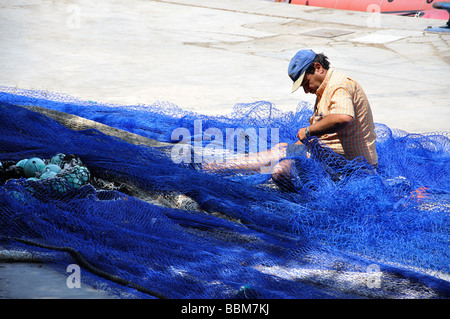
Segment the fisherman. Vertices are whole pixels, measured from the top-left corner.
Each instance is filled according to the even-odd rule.
[[[353,79],[330,66],[327,56],[321,53],[317,54],[311,50],[301,50],[291,59],[288,69],[288,73],[293,82],[292,93],[302,87],[305,93],[316,94],[316,99],[313,114],[309,121],[310,125],[299,129],[297,134],[298,140],[295,144],[280,143],[267,151],[253,154],[231,162],[202,164],[203,169],[215,171],[233,168],[233,169],[260,172],[266,167],[270,167],[272,178],[277,185],[291,187],[290,183],[294,174],[301,170],[294,158],[298,156],[311,156],[311,149],[315,140],[324,146],[316,153],[337,164],[358,158],[364,159],[375,169],[378,163],[378,158],[375,145],[376,135],[371,108],[366,95],[361,86]]]

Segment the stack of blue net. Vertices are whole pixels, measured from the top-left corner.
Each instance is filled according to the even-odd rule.
[[[150,105],[123,106],[90,101],[82,101],[67,95],[2,87],[0,93],[0,244],[5,249],[32,252],[56,269],[65,271],[68,264],[79,263],[85,270],[83,280],[122,298],[393,298],[448,298],[450,294],[449,230],[450,218],[450,140],[447,132],[412,134],[376,124],[379,165],[376,173],[368,173],[362,161],[348,162],[344,166],[354,172],[335,179],[325,169],[333,165],[325,158],[302,158],[304,171],[293,189],[280,189],[267,174],[248,175],[241,172],[208,172],[183,162],[175,162],[171,150],[180,141],[171,133],[180,128],[189,133],[192,146],[199,141],[196,136],[212,128],[226,134],[227,129],[277,130],[277,140],[266,139],[269,147],[278,142],[295,142],[297,129],[306,124],[312,111],[308,104],[302,102],[294,112],[282,112],[269,102],[238,104],[230,116],[209,116],[186,111],[170,103],[160,102]],[[22,160],[39,157],[46,165],[59,154],[71,155],[89,174],[89,180],[82,180],[75,186],[60,174],[47,179],[26,177],[17,165]],[[39,112],[30,110],[29,105],[69,113],[159,142],[154,146],[133,144],[95,129],[74,130]],[[201,139],[201,148],[207,147],[211,140]],[[246,154],[254,151],[248,142],[244,147]]]

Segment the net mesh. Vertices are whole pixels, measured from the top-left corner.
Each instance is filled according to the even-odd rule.
[[[219,167],[273,148],[280,142],[292,143],[296,141],[297,129],[306,125],[312,112],[310,105],[302,101],[294,112],[282,112],[269,102],[238,104],[229,116],[209,116],[186,111],[168,102],[127,106],[80,100],[64,94],[0,87],[0,244],[7,249],[32,252],[63,273],[76,256],[87,261],[82,280],[125,298],[446,298],[450,297],[449,270],[450,146],[448,132],[413,134],[376,124],[379,164],[376,173],[361,159],[348,161],[326,150],[318,140],[312,139],[306,144],[311,157],[297,156],[294,177],[286,184],[275,183],[269,170],[249,172],[238,167],[226,169],[205,169],[205,161]],[[95,128],[70,129],[45,114],[29,110],[29,105],[68,113],[141,136],[157,143],[136,145],[116,136],[108,135]],[[33,176],[26,175],[23,167],[33,159],[41,159],[44,165],[54,164],[59,167],[49,177],[50,169],[35,169]]]

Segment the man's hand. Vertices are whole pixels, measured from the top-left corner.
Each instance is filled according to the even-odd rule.
[[[298,131],[297,136],[299,140],[299,141],[303,141],[306,137],[305,130],[306,130],[306,126],[305,128],[302,128]]]
[[[353,121],[353,117],[349,115],[343,114],[329,114],[321,119],[321,120],[309,126],[310,134],[312,136],[320,136],[324,134],[328,134],[335,133],[341,130]],[[297,134],[298,140],[303,141],[306,137],[305,133],[306,127],[300,129]]]

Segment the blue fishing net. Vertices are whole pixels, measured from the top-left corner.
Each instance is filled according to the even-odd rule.
[[[199,165],[206,157],[225,160],[269,149],[280,142],[295,143],[298,128],[306,125],[312,112],[310,105],[302,102],[294,112],[282,112],[266,101],[237,105],[229,116],[209,116],[183,110],[167,102],[127,106],[80,100],[68,95],[2,87],[0,92],[0,245],[6,249],[32,252],[53,267],[64,272],[68,264],[77,263],[83,268],[83,281],[124,298],[448,298],[450,294],[449,272],[450,142],[447,132],[413,134],[376,124],[379,163],[376,173],[363,160],[348,161],[327,151],[318,140],[310,139],[308,147],[311,157],[296,157],[298,172],[287,188],[273,182],[269,171],[253,174],[237,169],[210,172]],[[94,121],[144,138],[149,143],[132,143],[121,135],[105,133],[90,125]],[[80,116],[79,130],[51,117],[49,110]],[[175,160],[180,151],[184,160]]]

